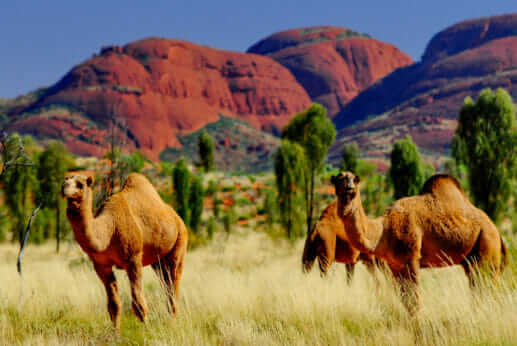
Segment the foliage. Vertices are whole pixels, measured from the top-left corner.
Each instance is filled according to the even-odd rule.
[[[214,143],[212,137],[204,130],[202,130],[199,136],[198,141],[198,146],[200,161],[200,166],[207,172],[211,171],[214,167],[215,156],[214,151]]]
[[[106,174],[98,175],[95,180],[96,192],[94,203],[94,207],[97,208],[104,203],[107,198],[118,191],[122,188],[129,174],[135,172],[140,172],[144,167],[146,159],[140,152],[136,151],[130,154],[126,154],[121,151],[122,145],[118,146],[117,141],[112,141],[111,149],[103,156],[109,161],[109,168]]]
[[[190,213],[190,227],[193,232],[197,233],[199,230],[199,226],[201,221],[201,217],[203,210],[203,192],[202,181],[201,177],[197,176],[193,176],[191,180],[190,192],[188,201]]]
[[[266,193],[265,194],[263,205],[263,212],[266,216],[266,222],[268,226],[268,227],[272,227],[274,223],[277,219],[278,212],[277,203],[276,204],[277,197],[274,189],[267,189]]]
[[[172,177],[174,194],[175,209],[178,214],[183,220],[186,225],[190,225],[189,195],[191,174],[189,169],[186,164],[185,160],[182,157],[176,164],[174,168]]]
[[[323,168],[323,163],[329,148],[333,142],[336,135],[336,131],[333,124],[326,116],[326,108],[314,102],[311,107],[293,117],[289,123],[284,128],[282,132],[282,138],[299,144],[303,149],[303,154],[296,159],[301,161],[301,156],[305,157],[303,166],[304,172],[303,177],[305,181],[303,185],[306,217],[307,234],[312,228],[315,206],[314,194],[317,176]]]
[[[65,147],[61,142],[51,142],[44,151],[40,154],[38,159],[37,176],[39,182],[38,199],[44,201],[45,209],[51,209],[55,210],[55,214],[56,220],[55,225],[56,251],[59,252],[61,233],[64,217],[64,201],[60,196],[61,187],[63,183],[65,172],[73,165],[73,161]]]
[[[213,236],[215,232],[216,222],[214,215],[208,218],[206,229],[208,239],[213,239]]]
[[[230,207],[226,212],[223,217],[223,224],[224,230],[228,235],[231,233],[233,224],[235,223],[237,218],[236,217],[235,212],[233,207]]]
[[[452,154],[458,164],[463,164],[467,167],[470,190],[475,204],[486,212],[494,221],[499,222],[508,205],[513,189],[513,181],[515,177],[517,158],[516,152],[517,138],[515,115],[515,108],[511,97],[504,89],[497,89],[495,92],[489,89],[484,89],[480,94],[476,102],[467,97],[460,111],[457,129],[452,141]]]
[[[13,233],[13,239],[17,240],[21,243],[25,227],[25,223],[34,207],[34,196],[38,189],[38,180],[36,175],[37,171],[35,165],[13,165],[3,171],[3,187],[5,194],[5,205],[9,208],[12,219],[11,230]],[[21,138],[17,134],[13,134],[8,138],[5,148],[7,162],[16,157],[19,150],[25,151],[29,147],[34,145],[32,138],[28,137]]]
[[[415,195],[419,193],[425,181],[432,173],[434,169],[430,166],[425,166],[421,161],[417,146],[416,146],[409,135],[405,139],[395,142],[391,154],[391,164],[388,173],[389,178],[394,188],[394,198],[399,199],[403,197]]]
[[[387,207],[392,203],[392,197],[389,192],[389,185],[387,180],[384,175],[379,174],[375,172],[373,172],[361,180],[361,194],[363,201],[363,206],[367,214],[376,217],[382,215]]]
[[[470,190],[469,186],[468,175],[468,170],[465,164],[459,163],[454,159],[449,159],[451,160],[446,161],[444,165],[444,170],[445,168],[446,173],[454,177],[458,180],[464,191],[468,192]]]
[[[353,144],[348,144],[344,146],[339,170],[344,172],[347,171],[357,174],[359,173],[357,172],[359,161],[359,148],[356,143],[351,143]]]
[[[206,194],[212,196],[212,198],[216,194],[218,189],[217,185],[214,180],[210,180],[208,183],[207,189],[206,190]]]
[[[276,180],[276,184],[278,193],[278,202],[280,211],[281,221],[286,229],[288,238],[292,239],[294,235],[293,230],[298,223],[299,210],[296,202],[300,192],[304,185],[304,177],[306,173],[304,169],[307,165],[305,161],[304,149],[299,144],[291,142],[287,140],[283,140],[281,146],[275,155],[275,160],[274,164]]]

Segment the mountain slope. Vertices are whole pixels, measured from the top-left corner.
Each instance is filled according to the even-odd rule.
[[[124,132],[129,148],[139,149],[154,160],[165,148],[182,146],[177,137],[190,133],[219,119],[219,112],[247,121],[258,129],[277,132],[292,116],[310,105],[310,98],[289,71],[270,58],[257,55],[225,51],[209,48],[182,41],[152,38],[128,44],[123,47],[105,47],[99,54],[76,66],[57,83],[48,89],[34,102],[23,108],[9,111],[9,130],[32,134],[39,138],[62,138],[71,150],[82,155],[101,155],[106,149],[107,132],[111,122],[115,121],[118,127],[128,127]]]
[[[483,88],[505,88],[517,100],[517,14],[465,21],[439,32],[430,42],[421,62],[395,71],[365,90],[347,105],[333,120],[339,130],[338,138],[331,150],[333,156],[337,156],[344,143],[355,141],[361,145],[367,156],[382,158],[386,159],[392,143],[409,133],[426,154],[436,157],[448,153],[451,138],[456,128],[456,121],[465,96],[476,97]]]
[[[294,29],[276,33],[258,42],[249,48],[248,52],[269,56],[290,70],[300,83],[307,91],[313,101],[323,104],[328,110],[328,115],[333,118],[348,102],[365,88],[394,70],[412,63],[411,58],[392,45],[373,39],[368,35],[359,33],[346,28],[327,26]]]

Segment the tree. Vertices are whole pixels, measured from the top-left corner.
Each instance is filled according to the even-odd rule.
[[[504,89],[498,89],[494,92],[489,89],[484,89],[475,103],[470,97],[466,98],[460,112],[458,124],[452,143],[452,154],[458,165],[464,164],[467,168],[470,190],[475,204],[482,209],[497,223],[501,218],[508,206],[508,202],[512,194],[512,185],[515,177],[517,158],[516,152],[517,144],[517,135],[515,117],[515,108],[511,97]]]
[[[203,190],[202,181],[201,177],[197,176],[193,176],[191,180],[190,193],[189,198],[190,222],[190,226],[193,231],[197,233],[201,222],[201,217],[203,209]]]
[[[275,155],[274,168],[275,172],[279,206],[281,217],[281,221],[286,229],[288,238],[292,239],[293,233],[293,229],[296,223],[297,216],[299,212],[296,207],[296,200],[298,195],[304,184],[304,179],[306,163],[303,149],[299,144],[291,142],[287,140],[283,140],[281,145]]]
[[[391,182],[394,188],[394,198],[399,199],[403,197],[415,195],[419,193],[426,179],[432,174],[433,170],[432,165],[424,166],[421,161],[417,146],[415,145],[410,136],[405,136],[407,137],[394,143],[391,155],[391,164],[388,173]]]
[[[55,228],[56,244],[56,252],[59,252],[61,235],[61,230],[64,208],[64,202],[60,196],[61,187],[63,183],[65,173],[72,164],[71,158],[63,144],[59,142],[51,142],[48,146],[39,156],[38,162],[37,175],[39,183],[38,200],[44,200],[46,208],[54,209],[56,218]]]
[[[236,217],[234,209],[232,204],[226,212],[223,217],[223,225],[224,229],[227,234],[228,237],[232,231],[232,227],[233,225],[236,221]]]
[[[356,143],[351,143],[353,144],[348,144],[344,145],[341,161],[340,167],[340,171],[349,171],[357,175],[358,166],[359,162],[359,149]]]
[[[336,131],[332,122],[326,116],[326,108],[314,102],[311,107],[293,117],[289,123],[284,128],[282,132],[282,138],[297,143],[303,148],[303,152],[301,156],[305,156],[304,174],[302,175],[305,181],[303,185],[306,214],[306,218],[307,234],[312,228],[315,205],[315,189],[316,179],[323,167],[323,163],[329,148],[333,142],[336,135]]]
[[[184,158],[181,158],[176,164],[174,168],[172,177],[173,183],[175,205],[175,209],[186,225],[190,224],[190,220],[189,199],[190,181],[191,177],[190,171],[186,164]]]
[[[277,204],[276,202],[278,199],[275,193],[274,189],[267,189],[265,195],[263,204],[263,208],[262,208],[266,217],[266,221],[267,225],[271,228],[277,218]]]
[[[212,170],[214,166],[214,145],[212,137],[204,130],[202,130],[198,138],[198,145],[200,161],[200,166],[205,170],[203,171],[208,172]]]
[[[4,168],[3,177],[3,186],[5,194],[5,202],[11,213],[13,222],[11,229],[14,233],[13,240],[18,240],[21,244],[23,241],[23,235],[26,221],[30,215],[30,211],[34,206],[34,201],[33,197],[38,188],[38,181],[36,177],[36,169],[34,164],[30,165],[14,164]],[[5,146],[8,153],[5,162],[9,162],[16,157],[19,150],[23,151],[23,156],[30,160],[26,154],[25,149],[33,144],[32,138],[28,137],[21,138],[18,134],[13,134],[7,140]]]

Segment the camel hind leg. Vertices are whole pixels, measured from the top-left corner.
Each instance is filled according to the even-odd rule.
[[[500,272],[502,259],[502,244],[499,233],[497,231],[487,232],[486,230],[482,230],[473,248],[463,261],[460,263],[462,266],[469,280],[470,286],[473,288],[478,285],[478,280],[482,278],[482,276],[487,274],[494,279],[497,277]]]
[[[172,250],[158,262],[154,263],[152,266],[155,271],[163,283],[169,300],[169,309],[172,314],[175,314],[177,309],[177,300],[179,292],[179,286],[183,269],[185,256],[187,248],[187,241],[182,239],[178,239],[176,244]]]
[[[136,256],[132,259],[127,271],[128,276],[130,283],[132,298],[132,307],[135,314],[142,322],[144,322],[147,314],[148,308],[143,294],[142,275],[142,253]]]

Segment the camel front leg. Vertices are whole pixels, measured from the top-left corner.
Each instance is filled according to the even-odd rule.
[[[135,314],[142,322],[144,322],[147,314],[148,308],[143,294],[142,275],[142,268],[141,253],[139,256],[135,256],[131,262],[127,271],[128,276],[130,283],[132,298],[132,307]]]
[[[345,263],[346,271],[346,280],[348,285],[350,285],[352,280],[355,269],[355,263],[347,263],[346,265]]]
[[[121,304],[118,292],[117,282],[115,277],[111,266],[102,266],[94,263],[94,267],[97,274],[103,283],[104,284],[107,296],[107,306],[109,314],[114,326],[118,330],[120,330],[120,318]]]
[[[381,278],[378,276],[380,275],[379,271],[382,270],[380,267],[382,265],[379,260],[373,257],[369,257],[365,256],[365,257],[361,258],[367,270],[373,278],[375,281],[376,291],[376,293],[378,296],[381,292]]]
[[[321,238],[321,244],[319,245],[317,250],[318,254],[318,262],[320,270],[320,277],[324,278],[328,277],[329,270],[335,259],[336,243],[335,237],[330,239],[328,238]]]
[[[408,311],[410,315],[414,316],[420,310],[421,301],[418,284],[419,284],[418,279],[419,264],[418,260],[413,259],[408,263],[404,265],[403,269],[397,269],[391,268],[397,283],[399,287],[402,301],[404,305]]]

